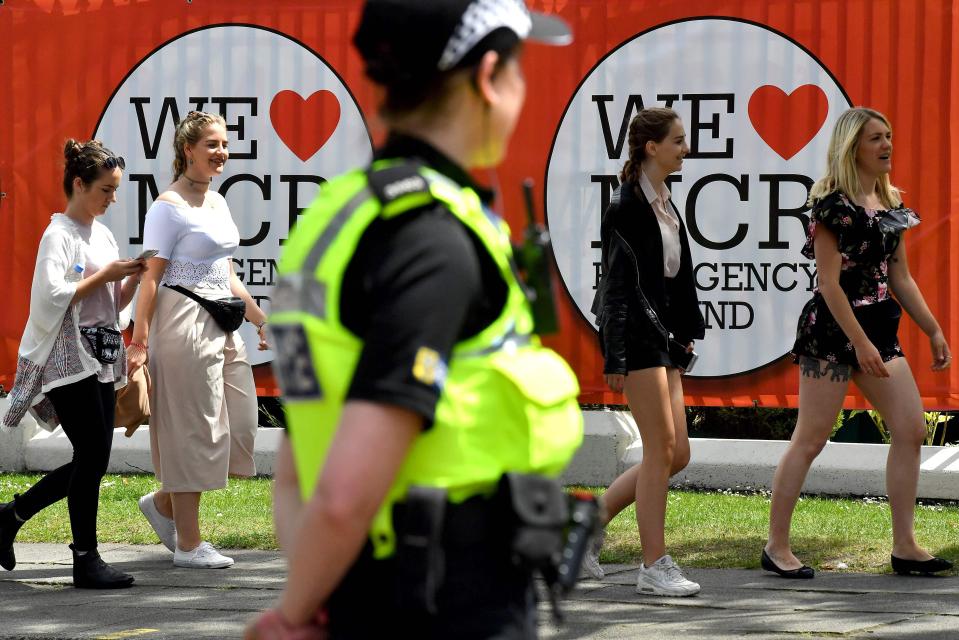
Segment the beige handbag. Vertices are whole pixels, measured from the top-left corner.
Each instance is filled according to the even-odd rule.
[[[125,428],[125,436],[129,438],[143,423],[147,422],[150,416],[149,394],[151,386],[151,382],[148,370],[145,364],[128,377],[128,384],[118,391],[116,397],[114,424],[115,428]]]

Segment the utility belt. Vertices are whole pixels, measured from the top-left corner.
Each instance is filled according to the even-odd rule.
[[[527,576],[539,573],[546,583],[554,615],[562,620],[559,599],[575,587],[589,542],[599,525],[600,503],[589,493],[567,494],[557,480],[534,474],[504,474],[492,498],[475,497],[458,504],[448,503],[445,490],[433,487],[411,487],[405,500],[392,508],[397,542],[395,564],[397,575],[395,596],[399,610],[434,615],[438,612],[437,596],[446,579],[446,553],[478,548]]]

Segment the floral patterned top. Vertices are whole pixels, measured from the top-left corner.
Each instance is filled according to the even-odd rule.
[[[853,307],[873,304],[889,298],[888,283],[888,261],[898,247],[902,231],[919,224],[919,216],[910,209],[901,206],[890,210],[878,210],[866,209],[854,203],[843,192],[835,191],[814,204],[805,244],[801,254],[810,259],[814,258],[814,240],[816,227],[821,224],[836,235],[842,259],[840,278],[840,285]]]
[[[888,284],[888,262],[898,247],[903,231],[919,224],[919,217],[911,210],[902,206],[887,210],[869,210],[855,204],[843,192],[835,191],[814,204],[802,256],[814,258],[814,240],[817,227],[822,225],[836,235],[842,260],[839,281],[863,330],[879,351],[884,361],[903,356],[896,334],[902,309],[890,295]],[[796,361],[804,355],[834,363],[847,364],[859,368],[853,346],[832,315],[817,286],[814,296],[804,307],[799,319],[796,341],[792,351]]]

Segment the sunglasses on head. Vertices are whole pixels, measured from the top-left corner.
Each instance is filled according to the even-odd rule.
[[[123,157],[110,155],[105,158],[101,163],[95,163],[90,167],[99,166],[104,169],[111,170],[118,168],[125,171],[125,161]]]

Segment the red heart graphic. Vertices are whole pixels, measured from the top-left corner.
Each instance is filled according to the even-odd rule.
[[[748,114],[753,127],[766,144],[784,159],[788,160],[799,152],[817,135],[826,119],[828,111],[828,98],[818,85],[806,84],[795,89],[791,94],[787,94],[777,86],[769,85],[760,86],[750,97],[748,105]]]
[[[280,138],[292,152],[305,162],[320,150],[336,130],[340,117],[340,105],[335,95],[327,90],[318,90],[305,100],[293,90],[282,90],[271,101],[270,114],[272,126]]]

